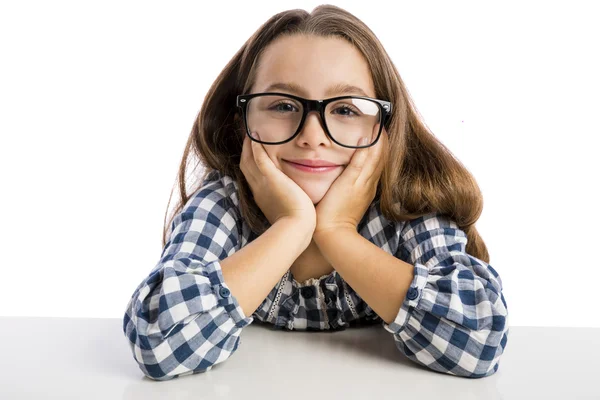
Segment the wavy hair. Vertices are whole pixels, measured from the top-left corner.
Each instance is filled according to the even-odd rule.
[[[467,253],[489,263],[489,255],[485,244],[474,226],[483,209],[483,198],[477,182],[467,169],[433,134],[422,120],[396,68],[375,34],[360,20],[345,10],[333,5],[320,5],[310,13],[300,8],[277,13],[265,22],[243,45],[220,73],[206,94],[200,111],[195,120],[184,150],[177,177],[180,199],[167,225],[168,204],[164,222],[162,243],[165,247],[168,227],[190,198],[186,191],[186,173],[190,155],[194,155],[200,160],[195,167],[202,166],[205,172],[197,178],[196,191],[209,174],[215,170],[231,177],[237,184],[240,213],[251,229],[259,235],[269,228],[269,222],[255,202],[249,186],[239,166],[245,129],[239,110],[235,105],[237,95],[245,93],[253,86],[261,54],[272,41],[285,35],[314,35],[327,38],[336,37],[345,39],[361,52],[370,67],[376,97],[393,102],[392,116],[386,121],[385,127],[389,135],[389,153],[397,156],[387,158],[377,189],[376,199],[385,218],[391,221],[406,221],[434,212],[450,217],[467,235]]]

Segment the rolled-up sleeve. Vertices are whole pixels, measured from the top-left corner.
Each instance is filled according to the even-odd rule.
[[[241,329],[253,321],[253,317],[247,317],[224,281],[220,261],[239,250],[241,240],[237,224],[239,219],[230,199],[225,196],[219,181],[204,187],[190,199],[181,212],[174,218],[170,237],[163,250],[161,259],[146,278],[137,287],[127,305],[123,321],[123,332],[127,338],[135,360],[144,374],[154,380],[167,380],[209,370],[216,364],[225,361],[239,346]]]
[[[466,253],[467,236],[452,219],[437,213],[431,213],[405,223],[401,231],[397,257],[414,265],[414,277],[404,301],[394,321],[389,324],[383,322],[384,328],[393,334],[397,348],[409,359],[436,371],[471,378],[480,378],[494,374],[499,369],[499,361],[506,345],[509,330],[507,306],[503,295],[501,278],[491,265]]]

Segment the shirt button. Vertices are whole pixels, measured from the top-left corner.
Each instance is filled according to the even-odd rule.
[[[219,290],[221,296],[224,297],[228,297],[230,296],[230,292],[227,288],[223,287],[222,286]]]
[[[314,291],[312,287],[308,286],[301,288],[301,293],[304,298],[309,298],[313,297],[314,293]]]
[[[407,293],[407,298],[411,300],[413,300],[417,298],[418,296],[418,289],[414,288],[415,287],[410,287]]]

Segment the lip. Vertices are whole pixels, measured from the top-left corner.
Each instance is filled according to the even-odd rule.
[[[311,167],[321,167],[338,166],[338,165],[328,161],[317,159],[295,159],[291,160],[286,160],[286,161],[294,163]]]
[[[284,160],[287,163],[291,166],[301,171],[313,173],[318,173],[329,172],[341,167],[340,165],[314,167],[312,167],[295,163],[290,161]]]

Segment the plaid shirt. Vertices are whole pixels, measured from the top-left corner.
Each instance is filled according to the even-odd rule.
[[[126,308],[122,326],[135,360],[144,374],[153,380],[167,380],[210,370],[213,365],[227,360],[240,344],[242,329],[257,319],[275,329],[318,331],[327,329],[342,330],[354,325],[379,324],[392,334],[398,350],[409,359],[432,370],[473,379],[495,374],[506,344],[509,330],[507,307],[502,291],[502,280],[492,266],[466,253],[467,236],[451,219],[435,213],[405,222],[390,222],[383,217],[375,200],[358,226],[361,235],[387,252],[415,266],[414,277],[406,297],[394,321],[387,325],[335,271],[316,279],[297,282],[288,270],[251,316],[246,316],[224,281],[220,261],[237,251],[257,237],[239,215],[236,183],[227,175],[213,170],[173,220],[171,234],[156,265],[135,290]]]

